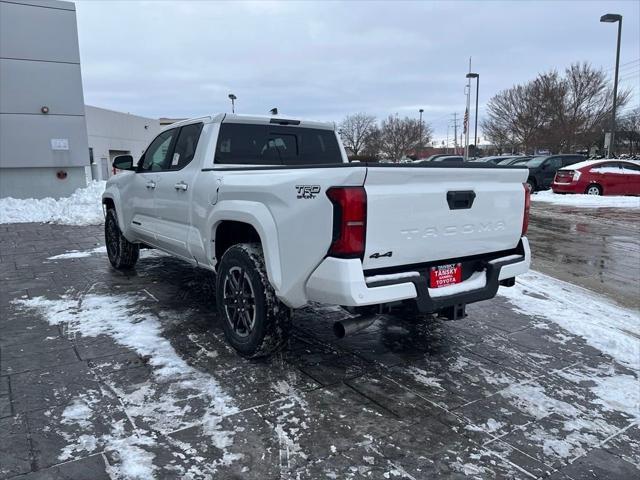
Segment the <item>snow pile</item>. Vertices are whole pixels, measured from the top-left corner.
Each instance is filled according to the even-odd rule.
[[[52,198],[36,199],[17,199],[10,197],[0,199],[0,224],[13,223],[42,222],[47,223],[56,223],[70,225],[93,225],[102,224],[104,221],[101,203],[101,197],[106,185],[105,181],[93,181],[85,188],[78,189],[70,196],[56,200]]]
[[[106,246],[101,246],[93,249],[81,251],[77,250],[71,250],[64,253],[47,258],[47,260],[58,260],[62,259],[83,258],[89,257],[94,254],[103,253],[107,253]]]
[[[590,291],[537,272],[531,271],[529,273],[519,276],[515,287],[499,289],[499,294],[505,297],[515,306],[517,311],[527,315],[535,315],[557,324],[575,335],[583,337],[589,345],[611,356],[623,365],[640,373],[640,312],[621,307]]]
[[[640,209],[640,197],[626,196],[600,196],[581,194],[557,194],[550,190],[546,190],[537,193],[531,196],[532,201],[548,203],[565,206],[593,208],[603,207],[635,209],[636,208]]]
[[[231,463],[241,457],[227,451],[233,443],[234,431],[224,431],[220,425],[223,417],[237,413],[238,409],[212,376],[190,366],[176,352],[169,341],[162,336],[162,327],[157,317],[140,309],[140,298],[131,295],[119,296],[88,294],[76,299],[66,296],[56,300],[50,300],[42,297],[15,300],[14,304],[38,312],[50,325],[62,325],[68,336],[95,337],[99,335],[108,335],[119,344],[132,349],[152,367],[156,382],[147,382],[125,391],[115,384],[109,385],[112,391],[116,392],[132,422],[151,426],[151,430],[139,430],[133,434],[126,432],[123,426],[114,425],[110,434],[104,434],[97,437],[89,430],[80,435],[69,436],[67,445],[59,456],[60,461],[69,460],[74,452],[90,453],[100,450],[118,451],[120,458],[118,478],[152,478],[154,469],[152,449],[157,445],[158,432],[166,434],[198,425],[210,439],[210,444],[222,452],[222,458],[208,466],[210,475],[214,473],[218,465]],[[87,426],[92,415],[91,408],[94,401],[80,397],[68,405],[63,414],[63,424],[73,423],[82,428]],[[181,401],[187,398],[200,398],[205,406],[195,419],[190,405]],[[189,451],[193,447],[183,442],[172,446]]]

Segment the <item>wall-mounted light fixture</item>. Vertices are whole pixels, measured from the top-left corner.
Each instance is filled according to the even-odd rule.
[[[47,106],[42,106],[40,110],[41,110],[41,113],[46,114],[50,113],[49,112],[49,107]]]

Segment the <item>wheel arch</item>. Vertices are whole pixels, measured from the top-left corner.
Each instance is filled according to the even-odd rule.
[[[117,192],[111,191],[105,191],[102,197],[103,212],[106,216],[107,209],[115,209],[119,227],[122,232],[126,232],[124,220],[119,207],[120,202],[119,196]]]
[[[266,206],[252,202],[240,201],[218,202],[209,221],[211,238],[209,255],[214,264],[218,263],[226,250],[233,245],[240,243],[253,242],[259,242],[263,250],[267,276],[277,294],[281,285],[281,268],[277,230],[274,219]]]

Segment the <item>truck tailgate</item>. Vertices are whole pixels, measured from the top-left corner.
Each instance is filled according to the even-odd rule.
[[[527,178],[527,169],[489,168],[441,168],[393,167],[368,167],[365,183],[367,198],[367,216],[366,247],[363,263],[364,270],[400,266],[475,255],[510,249],[517,246],[521,235],[524,205],[524,188],[522,184]],[[467,208],[467,201],[472,204]]]

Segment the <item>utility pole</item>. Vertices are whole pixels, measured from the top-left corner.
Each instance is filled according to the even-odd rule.
[[[457,151],[458,146],[457,141],[457,124],[458,126],[457,119],[457,113],[453,113],[454,131],[454,153],[456,156],[458,152]]]
[[[445,154],[448,154],[449,152],[449,132],[450,126],[448,123],[447,128],[447,137],[445,149]]]

